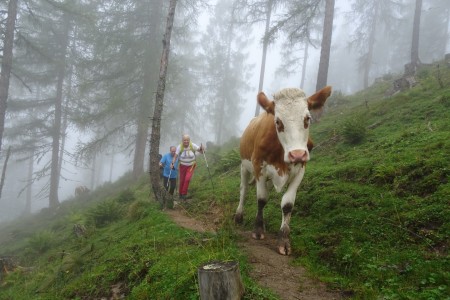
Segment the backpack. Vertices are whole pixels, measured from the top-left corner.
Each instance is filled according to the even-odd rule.
[[[180,150],[178,154],[179,157],[181,154],[185,149],[183,143],[181,143],[180,146]],[[196,157],[195,150],[194,152],[193,146],[191,140],[189,143],[189,147],[192,152],[194,153],[194,157]]]

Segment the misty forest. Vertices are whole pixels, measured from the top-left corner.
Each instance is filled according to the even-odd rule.
[[[319,118],[313,120],[313,137],[316,142],[308,170],[298,193],[296,207],[301,230],[309,230],[306,220],[314,215],[319,203],[358,182],[361,194],[378,194],[380,201],[400,201],[379,217],[405,220],[428,210],[416,199],[443,204],[426,218],[429,222],[404,222],[377,233],[383,235],[391,230],[411,236],[408,242],[427,253],[416,255],[442,266],[448,265],[448,218],[441,214],[448,213],[448,183],[449,135],[448,118],[450,86],[450,0],[440,0],[101,0],[1,0],[0,5],[0,165],[2,169],[0,187],[0,227],[43,213],[62,214],[64,203],[95,196],[95,192],[128,195],[132,186],[138,186],[136,194],[152,205],[160,198],[159,154],[169,153],[169,146],[180,145],[182,134],[189,134],[195,143],[205,145],[208,162],[200,167],[192,182],[200,215],[223,200],[224,215],[234,213],[239,197],[239,139],[250,120],[264,111],[257,105],[256,96],[261,90],[269,97],[284,87],[302,88],[308,96],[328,85],[332,87],[332,94]],[[292,229],[291,235],[296,235],[294,257],[308,256],[308,261],[299,259],[297,263],[321,270],[314,274],[319,278],[341,278],[330,285],[341,291],[340,297],[374,299],[444,299],[449,296],[448,271],[436,270],[420,280],[410,274],[420,269],[412,258],[403,263],[378,262],[374,253],[371,261],[362,262],[357,250],[347,254],[343,247],[360,238],[357,233],[342,234],[323,231],[315,237],[314,247],[307,242],[310,232]],[[131,299],[178,299],[175,290],[196,300],[198,296],[191,275],[180,286],[151,287],[167,291],[147,296],[142,279],[131,279],[119,272],[120,277],[89,287],[78,284],[76,292],[60,288],[75,282],[58,277],[37,290],[55,289],[41,299],[98,299],[111,292],[99,287],[118,282],[127,282],[122,290]],[[284,297],[262,290],[244,271],[245,299],[280,299]],[[415,138],[419,127],[428,138],[409,159],[402,164],[397,156],[412,144],[404,141]],[[406,284],[392,281],[381,272],[411,276],[404,282],[420,282],[410,295]],[[358,218],[342,212],[338,203],[323,205],[321,216],[332,211],[349,222]],[[267,229],[277,231],[280,203],[273,201],[273,219]],[[380,274],[360,280],[354,268]],[[381,151],[393,152],[385,162],[375,161]],[[436,99],[432,108],[412,99]],[[120,192],[114,183],[127,181],[126,192]],[[346,181],[331,191],[332,179]],[[374,199],[370,204],[348,204],[371,210]],[[5,283],[0,270],[0,290],[15,280]],[[249,206],[254,204],[255,190],[249,193]],[[70,272],[80,277],[87,266]],[[204,189],[215,189],[215,195],[206,197]],[[397,105],[416,105],[408,110],[397,109]],[[414,121],[422,108],[420,126]],[[0,256],[10,254],[2,249],[0,237]],[[431,150],[433,161],[425,165]],[[314,200],[309,200],[302,193],[309,193]],[[248,217],[257,211],[250,207]],[[360,224],[373,219],[366,216]],[[323,183],[314,183],[313,176]],[[274,200],[282,196],[274,193]],[[397,118],[406,118],[391,124]]]

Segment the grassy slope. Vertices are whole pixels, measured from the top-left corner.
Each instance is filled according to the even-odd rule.
[[[450,294],[448,283],[450,279],[448,254],[450,225],[449,203],[450,197],[449,175],[450,147],[450,68],[441,69],[444,88],[440,87],[436,78],[436,66],[418,72],[420,83],[412,89],[389,98],[384,98],[384,91],[390,87],[392,82],[379,83],[360,93],[346,97],[336,95],[331,99],[326,113],[322,117],[321,122],[313,125],[312,134],[317,146],[313,151],[313,156],[298,194],[294,215],[291,222],[291,235],[297,263],[305,265],[313,272],[331,285],[346,291],[355,298],[368,299],[448,299]],[[230,169],[227,176],[217,175],[218,187],[214,195],[232,211],[237,207],[239,177],[238,169]],[[280,225],[279,194],[272,192],[271,201],[266,207],[266,229],[276,233]],[[251,228],[256,210],[255,192],[252,188],[246,206],[246,226]],[[362,140],[355,140],[354,135],[361,136]],[[199,190],[209,189],[200,185]],[[203,185],[208,185],[205,177]]]
[[[442,70],[445,88],[439,88],[433,68],[419,72],[420,84],[411,90],[388,99],[383,99],[383,93],[391,83],[381,83],[353,96],[341,97],[336,93],[320,123],[314,124],[312,134],[317,146],[298,194],[291,225],[295,262],[307,266],[312,273],[358,299],[444,299],[449,297],[448,245],[450,188],[448,183],[450,146],[450,76],[447,69]],[[201,159],[190,190],[196,197],[190,208],[191,212],[210,218],[210,211],[217,208],[224,211],[222,222],[223,230],[216,235],[200,234],[176,227],[150,198],[146,183],[131,185],[127,180],[94,192],[87,204],[80,201],[65,203],[56,216],[48,212],[30,220],[23,220],[0,230],[0,255],[14,254],[24,267],[31,266],[33,270],[18,270],[3,278],[0,299],[35,299],[90,298],[108,295],[112,285],[120,283],[126,286],[129,299],[198,299],[196,270],[201,263],[214,259],[230,259],[239,260],[246,287],[245,299],[276,299],[249,279],[247,262],[236,247],[231,221],[239,196],[239,161],[236,151],[226,151],[220,154],[209,151],[208,160],[214,179],[213,190],[204,163]],[[270,201],[266,213],[267,230],[277,232],[280,222],[279,201]],[[245,226],[251,229],[256,208],[253,186],[246,204]],[[86,239],[78,239],[72,233],[73,223],[85,224],[90,232]],[[350,134],[362,136],[362,141],[351,141]],[[271,199],[279,199],[281,195],[271,192]],[[225,148],[236,147],[236,139]],[[8,237],[12,231],[14,239]]]
[[[298,227],[292,233],[301,254],[307,254],[307,259],[299,259],[317,268],[332,270],[336,282],[364,295],[389,299],[443,299],[449,296],[449,272],[448,250],[450,185],[448,181],[450,154],[450,78],[446,76],[447,88],[439,88],[433,68],[419,72],[421,83],[411,90],[388,99],[382,97],[382,85],[348,98],[348,108],[343,105],[323,118],[322,122],[315,127],[319,140],[324,141],[337,134],[333,140],[316,149],[302,189],[299,194]],[[353,132],[353,127],[371,125],[375,126],[366,132],[362,141],[356,145],[346,142],[346,131]]]
[[[146,181],[136,185],[126,180],[113,185],[109,185],[97,190],[86,199],[77,199],[64,202],[56,214],[48,211],[28,219],[22,219],[0,229],[0,256],[12,255],[19,264],[19,268],[0,279],[0,299],[95,299],[111,296],[114,286],[127,295],[127,299],[198,299],[197,268],[202,264],[212,260],[239,260],[248,299],[275,299],[270,292],[259,288],[248,276],[248,264],[236,246],[232,230],[224,230],[215,235],[195,232],[183,229],[174,224],[160,209],[159,204],[149,197],[150,192]],[[84,224],[87,229],[87,237],[78,239],[72,231],[73,224]]]

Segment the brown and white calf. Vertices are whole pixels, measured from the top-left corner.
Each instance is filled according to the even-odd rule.
[[[288,187],[281,200],[282,222],[278,237],[278,252],[283,255],[289,255],[291,251],[290,238],[290,229],[289,225],[297,191],[305,172],[306,163],[310,158],[310,151],[313,143],[309,140],[309,130],[311,123],[311,111],[320,110],[331,93],[331,87],[327,86],[308,98],[302,90],[294,88],[283,89],[274,95],[274,100],[270,101],[264,93],[260,92],[257,97],[258,104],[266,111],[252,120],[241,137],[240,146],[241,168],[240,200],[235,216],[235,223],[243,223],[243,209],[249,181],[254,177],[256,181],[257,197],[258,206],[254,231],[252,235],[254,239],[264,239],[264,226],[263,211],[268,199],[267,180],[271,180],[277,192],[281,192],[284,186]]]

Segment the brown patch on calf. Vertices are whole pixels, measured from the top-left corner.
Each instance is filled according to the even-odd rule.
[[[277,118],[275,122],[276,128],[278,132],[284,132],[284,125],[282,121],[278,118]]]
[[[240,150],[241,159],[246,159],[251,161],[253,165],[255,178],[258,180],[261,174],[262,165],[264,161],[268,164],[272,165],[279,170],[280,175],[285,174],[288,170],[288,165],[283,161],[284,154],[284,150],[278,138],[274,120],[274,114],[264,113],[253,119],[241,137]]]
[[[314,146],[313,142],[310,138],[309,136],[308,138],[307,147],[309,152],[311,152]]]
[[[256,218],[255,223],[255,228],[253,234],[253,238],[258,239],[264,239],[264,230],[265,232],[263,217],[263,211],[267,201],[266,199],[258,199],[258,209]]]
[[[310,117],[309,116],[305,116],[303,121],[304,125],[304,129],[307,129],[309,126],[310,121]]]
[[[292,203],[289,203],[285,204],[282,208],[282,210],[284,215],[289,214],[292,212],[293,208],[293,204]]]

